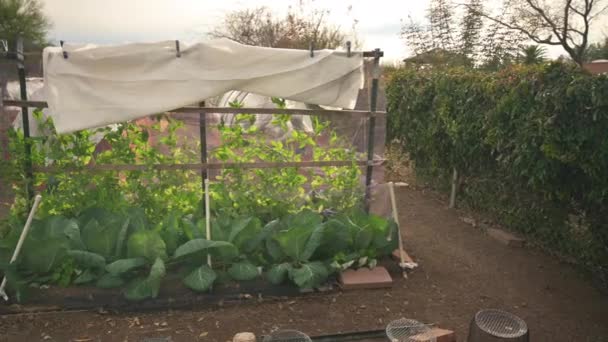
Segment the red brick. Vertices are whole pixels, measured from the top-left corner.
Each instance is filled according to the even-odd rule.
[[[414,263],[414,260],[409,256],[405,250],[401,250],[402,254],[403,252],[404,258],[404,262],[409,263]],[[399,252],[400,250],[398,249],[397,249],[392,252],[392,257],[395,261],[400,262],[401,262],[401,260]]]
[[[340,273],[339,280],[341,287],[346,290],[353,289],[387,288],[392,286],[392,278],[386,269],[380,265],[371,269],[365,267],[357,270],[347,270]]]

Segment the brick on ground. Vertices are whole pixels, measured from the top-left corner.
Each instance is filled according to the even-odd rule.
[[[346,290],[353,289],[387,288],[392,286],[392,279],[385,267],[377,266],[371,269],[365,267],[357,270],[347,270],[340,273],[339,280],[341,287]]]
[[[523,247],[525,243],[525,239],[516,236],[510,233],[500,229],[492,228],[488,228],[487,231],[488,235],[495,239],[501,243],[508,246],[519,247]]]

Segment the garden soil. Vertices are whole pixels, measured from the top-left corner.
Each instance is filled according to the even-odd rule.
[[[420,265],[406,280],[393,268],[394,286],[389,289],[361,290],[311,294],[294,298],[271,300],[253,298],[243,303],[191,310],[119,313],[102,310],[91,311],[13,314],[0,316],[0,341],[143,341],[157,337],[172,337],[166,341],[229,341],[236,332],[251,331],[259,335],[278,329],[297,329],[313,335],[384,328],[391,320],[406,317],[455,330],[459,341],[465,341],[469,323],[476,311],[485,308],[499,308],[515,313],[526,321],[530,329],[532,341],[587,341],[592,342],[608,341],[608,296],[601,293],[573,268],[532,248],[519,248],[502,245],[483,232],[461,211],[447,209],[445,200],[428,191],[399,186],[398,195],[401,222],[406,241],[406,249]]]

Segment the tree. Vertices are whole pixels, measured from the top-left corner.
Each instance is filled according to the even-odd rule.
[[[543,46],[535,45],[530,45],[522,48],[519,58],[520,62],[527,65],[539,64],[544,62],[545,58],[546,50]]]
[[[591,25],[596,18],[605,11],[608,6],[600,5],[604,0],[564,0],[559,2],[555,1],[529,0],[505,0],[502,8],[508,13],[507,17],[494,15],[486,11],[475,10],[469,5],[465,6],[486,18],[514,32],[522,34],[530,40],[538,44],[561,46],[577,64],[582,65],[588,45],[589,34]]]
[[[603,42],[600,42],[590,45],[585,53],[585,61],[589,62],[600,59],[608,59],[608,37],[606,37]]]
[[[46,36],[51,25],[49,20],[43,12],[42,3],[38,0],[0,0],[0,39],[6,39],[9,43],[9,48],[13,49],[18,36],[21,36],[28,43],[36,45],[44,45],[46,42]]]
[[[417,57],[419,54],[422,58],[413,58],[417,60],[435,60],[440,61],[439,65],[489,66],[496,68],[508,63],[516,57],[516,49],[523,41],[523,37],[517,34],[513,34],[494,22],[483,17],[484,9],[483,0],[466,0],[466,6],[462,7],[464,11],[457,12],[453,0],[431,0],[426,18],[426,25],[415,22],[410,18],[409,22],[402,25],[401,36]]]
[[[309,12],[305,10],[305,4],[301,2],[296,8],[290,8],[286,16],[277,16],[267,7],[259,7],[251,9],[236,10],[227,14],[222,23],[211,32],[210,36],[214,38],[226,38],[249,45],[286,48],[307,49],[311,42],[315,49],[328,48],[334,48],[345,45],[347,38],[347,33],[337,26],[331,25],[328,21],[329,10],[314,10]]]
[[[460,50],[462,54],[473,60],[477,59],[480,51],[478,51],[480,46],[481,32],[483,25],[482,17],[475,12],[482,11],[483,6],[481,0],[472,0],[468,3],[471,9],[467,8],[463,17],[461,27],[462,25],[462,30],[460,33]]]

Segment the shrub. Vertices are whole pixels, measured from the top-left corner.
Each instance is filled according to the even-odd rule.
[[[496,72],[459,69],[435,70],[419,70],[401,69],[391,75],[387,89],[389,113],[388,130],[389,140],[399,140],[414,162],[417,173],[431,177],[437,184],[447,180],[453,167],[459,171],[461,191],[459,196],[468,205],[493,215],[499,222],[530,236],[547,248],[573,258],[588,269],[599,270],[605,282],[608,262],[608,132],[608,77],[590,75],[572,66],[555,63],[538,66],[515,66]]]

